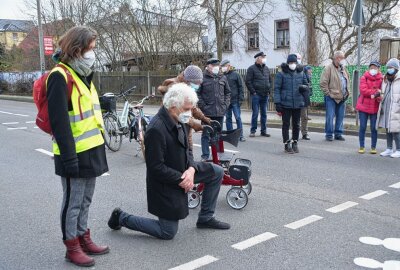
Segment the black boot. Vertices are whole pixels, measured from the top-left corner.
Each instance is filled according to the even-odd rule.
[[[294,140],[292,144],[292,149],[294,153],[299,153],[298,145],[296,140]]]
[[[289,141],[287,141],[284,145],[285,152],[289,154],[294,154],[291,144],[291,143],[290,139]]]

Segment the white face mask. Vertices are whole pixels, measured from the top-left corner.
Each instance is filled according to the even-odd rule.
[[[301,59],[298,59],[297,62],[299,64],[303,63],[302,62]]]
[[[372,69],[370,70],[369,71],[370,75],[374,76],[377,75],[378,71],[376,69]]]
[[[264,64],[265,65],[267,61],[267,59],[265,58],[262,59],[262,64]]]
[[[95,60],[96,59],[95,54],[93,50],[90,50],[86,52],[82,55],[83,61],[85,64],[87,66],[91,68],[94,64]]]
[[[290,68],[293,72],[296,68],[298,66],[294,63],[287,65],[289,66],[289,70]]]
[[[225,66],[221,68],[221,70],[224,74],[225,73],[228,71],[228,67],[225,67]]]
[[[342,59],[339,63],[341,66],[345,66],[346,64],[346,59]]]
[[[219,66],[215,66],[212,68],[212,72],[214,75],[218,75],[220,67],[219,69]]]
[[[183,112],[178,115],[178,118],[179,122],[184,123],[182,124],[187,124],[192,116],[192,113],[190,109],[189,111]]]

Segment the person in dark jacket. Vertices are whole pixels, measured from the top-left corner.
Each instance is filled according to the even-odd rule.
[[[302,93],[308,89],[307,81],[303,72],[303,67],[297,63],[297,58],[295,54],[290,54],[287,59],[287,63],[282,63],[281,67],[282,71],[276,74],[274,88],[274,99],[276,110],[277,112],[282,113],[282,119],[283,123],[282,128],[282,133],[285,152],[291,154],[299,152],[298,143],[300,128],[300,122],[301,110],[305,105],[305,99]],[[292,125],[292,140],[289,139],[289,129],[291,123]]]
[[[252,102],[252,117],[251,124],[250,137],[254,137],[257,129],[258,115],[260,110],[261,118],[261,136],[270,137],[270,134],[267,133],[267,129],[266,125],[267,121],[267,108],[270,91],[272,83],[271,75],[269,69],[266,65],[266,56],[263,52],[259,52],[254,56],[255,60],[255,64],[249,67],[247,71],[246,78],[246,85],[250,93],[251,98]]]
[[[61,214],[61,227],[64,243],[67,249],[65,258],[78,266],[92,266],[96,262],[87,254],[96,255],[108,253],[110,249],[106,246],[97,246],[92,242],[89,229],[87,227],[89,208],[94,192],[97,177],[108,171],[104,141],[101,134],[103,122],[96,90],[92,82],[93,72],[91,68],[95,62],[94,48],[97,35],[96,31],[88,27],[80,26],[71,28],[59,41],[60,48],[54,58],[60,64],[50,72],[47,81],[47,88],[48,110],[53,139],[53,147],[55,167],[55,173],[60,176],[63,189],[63,196]],[[68,94],[67,77],[67,71],[73,79],[72,92],[70,98]]]
[[[311,81],[312,71],[312,67],[308,65],[306,66],[305,66],[303,71],[307,81],[308,88],[304,88],[302,94],[305,100],[305,105],[306,106],[301,109],[301,127],[302,139],[306,140],[310,140],[310,138],[308,134],[308,122],[309,118],[308,113],[308,109],[311,103],[310,98],[312,95],[312,86]]]
[[[226,77],[231,91],[231,95],[230,104],[228,107],[226,114],[226,124],[227,130],[233,130],[232,119],[232,112],[236,120],[237,128],[242,130],[241,132],[240,141],[244,142],[245,140],[243,133],[243,129],[241,117],[241,105],[244,99],[243,83],[240,75],[236,72],[234,67],[230,65],[230,61],[226,59],[221,62],[221,69],[223,73]]]
[[[197,228],[230,229],[230,224],[219,221],[213,217],[222,179],[224,173],[223,168],[212,163],[194,162],[187,139],[188,123],[191,116],[191,110],[196,104],[198,99],[196,94],[191,87],[184,83],[178,83],[169,88],[163,99],[163,105],[147,127],[145,138],[145,154],[147,173],[146,177],[148,212],[158,217],[158,220],[141,217],[129,214],[118,208],[114,209],[108,222],[110,229],[118,230],[122,227],[145,233],[160,239],[168,240],[173,239],[177,232],[179,220],[186,218],[188,214],[188,199],[187,192],[192,189],[195,183],[203,182],[206,188],[203,192],[201,210],[196,224]]]
[[[231,91],[227,79],[220,71],[220,61],[215,58],[207,60],[207,66],[204,75],[203,81],[197,93],[199,98],[198,106],[203,113],[213,121],[218,121],[222,128],[223,124],[223,119],[230,102]],[[202,151],[202,155],[201,157],[203,161],[210,159],[209,141],[209,137],[207,133],[203,133],[201,139]]]

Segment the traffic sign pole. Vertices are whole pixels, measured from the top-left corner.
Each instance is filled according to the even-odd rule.
[[[40,69],[42,74],[46,73],[45,72],[45,64],[44,49],[43,32],[41,18],[41,5],[40,0],[37,0],[37,6],[38,24],[38,34],[39,44],[40,62]]]

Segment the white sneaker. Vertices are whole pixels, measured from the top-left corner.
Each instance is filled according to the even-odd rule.
[[[380,156],[386,157],[392,155],[393,153],[394,152],[390,149],[386,149],[384,152],[380,153]]]
[[[391,158],[400,158],[400,151],[397,151],[395,152],[389,156],[393,157]]]

